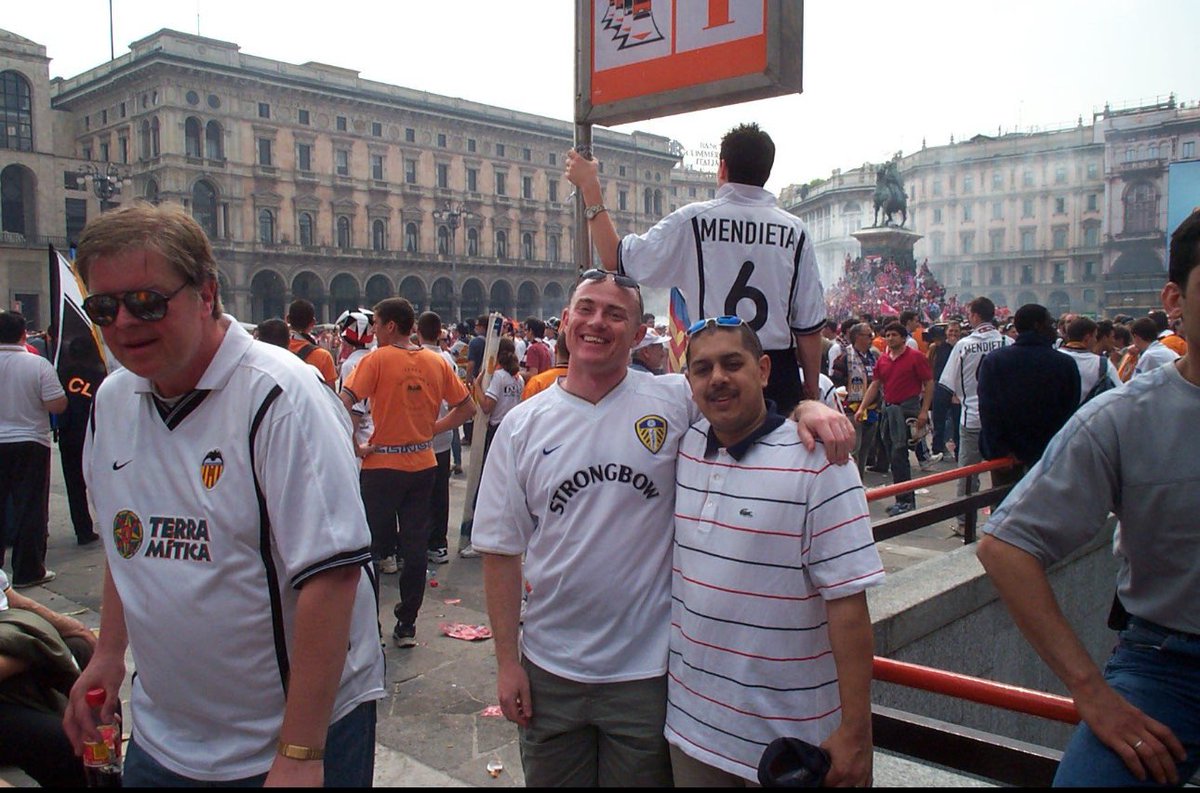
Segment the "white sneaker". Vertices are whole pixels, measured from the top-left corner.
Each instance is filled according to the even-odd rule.
[[[431,550],[427,551],[427,559],[429,563],[439,565],[449,563],[448,549],[443,547],[435,550]]]
[[[393,555],[380,559],[379,566],[380,572],[384,574],[397,574],[399,569],[395,555]]]
[[[469,542],[467,544],[459,549],[458,554],[460,558],[478,558],[481,556],[480,552],[476,551]]]
[[[919,461],[919,468],[923,471],[928,471],[937,463],[943,459],[944,455],[943,453],[929,454],[925,461]]]

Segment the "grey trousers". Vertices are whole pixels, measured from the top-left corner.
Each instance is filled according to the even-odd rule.
[[[523,665],[529,679],[534,717],[529,726],[519,730],[521,756],[527,787],[671,787],[672,779],[669,750],[664,735],[667,689],[666,676],[616,683],[587,684],[560,678],[524,660]]]
[[[983,459],[979,447],[980,429],[971,429],[960,427],[959,445],[957,451],[959,467],[980,463]],[[959,498],[979,491],[979,478],[977,474],[972,476],[960,478],[957,485],[957,494]],[[965,524],[966,519],[965,514],[957,518],[960,525]]]

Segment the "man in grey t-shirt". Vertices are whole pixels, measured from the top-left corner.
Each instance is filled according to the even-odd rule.
[[[1010,494],[988,523],[977,553],[1026,638],[1072,693],[1082,721],[1064,755],[1054,782],[1063,786],[1113,786],[1147,780],[1178,785],[1200,769],[1200,611],[1200,524],[1200,451],[1189,429],[1200,423],[1200,359],[1188,355],[1085,403],[1051,442],[1041,460]],[[1098,535],[1111,511],[1121,520],[1113,550],[1120,563],[1114,618],[1121,639],[1102,676],[1059,609],[1043,569]],[[1168,283],[1162,292],[1167,311],[1181,314],[1190,333],[1200,339],[1200,216],[1197,210],[1172,235]]]

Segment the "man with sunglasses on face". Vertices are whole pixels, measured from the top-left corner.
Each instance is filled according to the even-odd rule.
[[[123,368],[107,377],[96,395],[85,450],[85,473],[106,548],[101,631],[95,654],[71,692],[64,728],[79,753],[85,740],[96,740],[95,717],[84,697],[90,688],[105,690],[101,721],[111,719],[124,677],[127,644],[138,662],[131,698],[136,723],[124,763],[126,785],[167,786],[195,783],[368,786],[373,778],[375,700],[385,695],[375,599],[368,571],[370,537],[361,501],[354,495],[357,475],[348,419],[336,396],[292,352],[255,341],[221,309],[216,262],[203,230],[182,208],[137,202],[92,219],[82,234],[76,264],[89,293],[82,306]],[[312,488],[313,460],[331,487]]]
[[[813,243],[800,219],[779,207],[773,194],[764,189],[774,163],[775,147],[769,135],[754,123],[737,126],[722,138],[715,199],[682,206],[645,233],[619,237],[606,208],[597,162],[572,150],[566,154],[566,178],[576,186],[583,199],[593,243],[605,268],[627,274],[646,285],[665,288],[680,287],[692,317],[736,315],[746,320],[760,337],[772,364],[767,394],[786,415],[805,394],[808,399],[817,399],[826,311]]]
[[[505,717],[519,725],[523,767],[528,786],[635,786],[672,784],[664,733],[676,457],[681,437],[699,416],[682,375],[655,376],[628,368],[629,352],[645,332],[641,294],[636,282],[620,274],[591,269],[580,276],[562,316],[561,337],[572,350],[566,375],[536,397],[513,408],[496,433],[480,487],[472,544],[484,556],[484,583],[498,666],[498,698]],[[830,455],[845,461],[853,441],[853,428],[841,413],[808,400],[801,405],[799,435],[811,447],[814,432],[829,444]],[[520,618],[523,580],[530,584],[522,631]]]

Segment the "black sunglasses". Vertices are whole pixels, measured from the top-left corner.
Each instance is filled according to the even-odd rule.
[[[99,293],[90,295],[82,302],[83,309],[94,324],[103,327],[110,325],[117,319],[119,306],[123,304],[127,311],[138,320],[153,322],[160,321],[166,316],[170,300],[190,284],[186,282],[168,295],[154,290],[136,290],[123,293]]]
[[[584,271],[579,277],[579,282],[585,281],[602,281],[611,276],[616,284],[621,287],[630,288],[640,291],[640,284],[634,279],[630,277],[616,272],[595,268]]]

